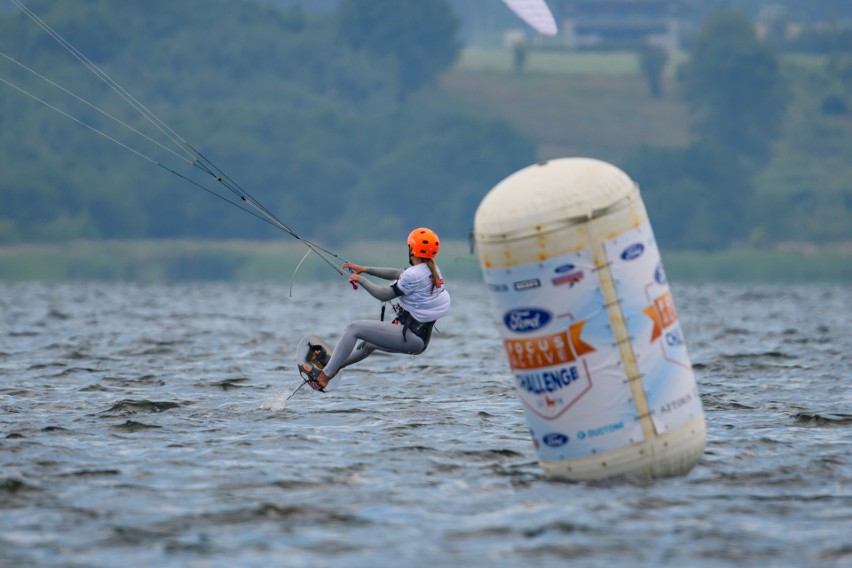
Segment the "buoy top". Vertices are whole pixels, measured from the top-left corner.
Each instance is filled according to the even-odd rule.
[[[636,185],[628,175],[616,166],[600,160],[589,158],[573,157],[550,160],[531,165],[514,173],[497,184],[483,199],[475,214],[474,228],[477,238],[498,238],[502,235],[535,232],[555,222],[563,222],[569,219],[591,219],[636,191]]]

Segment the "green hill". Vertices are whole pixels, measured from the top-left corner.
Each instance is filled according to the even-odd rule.
[[[643,148],[684,147],[691,141],[689,110],[679,95],[675,75],[677,67],[688,56],[681,54],[670,60],[662,99],[651,97],[641,75],[634,52],[533,52],[521,73],[513,69],[510,51],[474,51],[466,52],[452,71],[442,76],[437,104],[499,117],[536,142],[538,159],[569,156],[592,156],[621,166]],[[829,55],[782,55],[783,72],[791,86],[792,98],[780,139],[774,143],[774,155],[765,168],[754,171],[754,203],[747,217],[749,246],[769,246],[789,242],[842,243],[852,241],[852,85],[844,85],[832,67],[834,59]],[[845,104],[838,112],[825,112],[824,105],[831,96]],[[643,186],[643,192],[653,192],[655,188]]]
[[[450,239],[464,240],[479,201],[501,178],[539,159],[583,155],[607,160],[629,171],[644,150],[687,148],[693,141],[691,116],[678,90],[677,68],[689,55],[680,54],[668,61],[662,98],[652,97],[640,72],[636,53],[532,51],[522,71],[514,69],[510,51],[462,51],[454,64],[411,95],[401,96],[399,50],[370,51],[347,44],[334,11],[314,13],[239,0],[153,0],[147,3],[95,0],[66,3],[35,0],[27,4],[156,114],[298,232],[334,245],[360,240],[395,238],[415,225],[433,225]],[[0,11],[0,54],[0,76],[144,154],[135,154],[2,83],[0,92],[0,244],[107,239],[271,239],[282,234],[204,192],[222,192],[222,186],[187,160],[131,135],[113,121],[39,79],[19,64],[31,67],[158,141],[160,134],[18,11]],[[852,241],[852,99],[848,55],[784,55],[781,60],[793,97],[770,161],[748,173],[752,185],[748,210],[737,230],[737,247],[789,247],[789,240],[827,245]],[[655,204],[651,216],[660,235],[680,212],[699,207],[686,199],[682,209],[662,215]],[[657,184],[639,179],[646,201],[660,203]],[[665,180],[672,166],[663,159],[653,163],[653,178]],[[684,249],[689,241],[666,238],[664,248]],[[710,233],[725,210],[706,221],[702,230]],[[710,164],[720,174],[725,162]]]
[[[511,52],[469,50],[464,52],[457,65],[441,78],[441,90],[444,95],[439,104],[501,118],[535,142],[539,159],[572,156],[589,156],[620,164],[624,158],[643,146],[684,146],[689,139],[687,110],[669,86],[665,97],[657,100],[651,97],[638,70],[636,54],[630,52],[598,53],[532,52],[523,70],[517,73],[513,68]]]

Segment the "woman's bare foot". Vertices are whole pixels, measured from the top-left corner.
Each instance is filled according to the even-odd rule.
[[[324,371],[323,370],[316,378],[316,380],[320,385],[323,389],[327,386],[330,381],[330,378],[325,375]]]

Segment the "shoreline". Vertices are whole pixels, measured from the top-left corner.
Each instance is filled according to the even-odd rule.
[[[21,282],[104,281],[150,283],[213,281],[252,283],[288,283],[294,278],[299,281],[330,281],[337,277],[335,271],[313,254],[298,266],[307,249],[297,241],[276,241],[168,239],[164,240],[91,241],[77,240],[66,243],[23,243],[0,246],[0,282]],[[852,247],[844,243],[831,245],[779,246],[773,249],[737,249],[709,252],[660,250],[669,280],[678,283],[728,282],[733,283],[852,283]],[[407,261],[403,247],[389,241],[365,241],[350,245],[339,251],[339,264],[348,259],[375,266],[404,266]],[[448,280],[482,281],[477,257],[466,241],[445,241],[439,264]]]

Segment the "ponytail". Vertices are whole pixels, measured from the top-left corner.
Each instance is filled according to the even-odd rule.
[[[432,287],[431,291],[434,292],[435,289],[443,285],[444,282],[433,259],[432,258],[424,259],[431,272]]]

